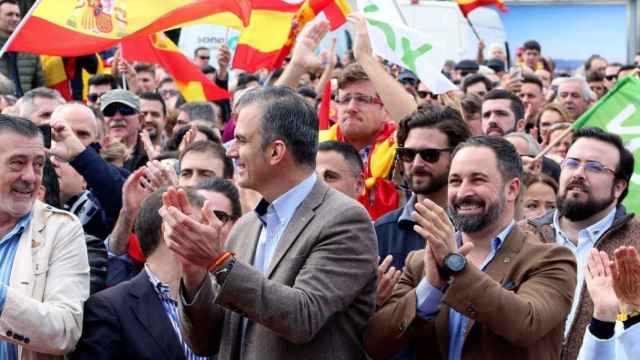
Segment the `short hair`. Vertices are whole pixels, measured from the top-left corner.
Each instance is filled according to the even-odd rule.
[[[315,167],[319,133],[318,124],[318,118],[314,108],[293,90],[287,87],[277,86],[257,89],[243,95],[238,104],[238,109],[255,104],[260,105],[261,115],[262,149],[265,149],[268,144],[276,140],[281,140],[285,143],[295,162],[299,165],[307,166],[314,170]]]
[[[202,50],[208,50],[206,51],[210,50],[206,47],[200,46],[202,47],[197,47],[194,51],[194,57],[197,56],[198,52]]]
[[[340,155],[349,165],[351,169],[354,176],[359,176],[362,172],[364,168],[364,164],[360,155],[358,151],[352,145],[348,143],[335,140],[330,140],[319,143],[318,148],[318,152],[328,152],[332,151]]]
[[[343,89],[347,86],[354,83],[364,81],[369,81],[370,79],[368,75],[360,64],[356,63],[351,63],[348,65],[339,72],[338,79],[338,88]]]
[[[510,110],[514,113],[516,121],[520,120],[524,118],[525,112],[524,105],[522,101],[518,96],[511,92],[501,89],[494,89],[485,95],[483,99],[483,103],[489,100],[496,100],[503,99],[510,100]]]
[[[528,147],[526,155],[531,156],[536,156],[541,152],[540,146],[536,140],[530,134],[523,132],[513,132],[504,136],[505,139],[515,138],[523,140],[526,142]]]
[[[97,139],[99,135],[101,125],[98,121],[95,110],[81,102],[77,101],[70,102],[64,103],[56,107],[51,116],[53,117],[62,111],[69,108],[78,108],[82,110],[85,114],[87,119],[93,122],[93,124],[95,127],[95,138]]]
[[[177,151],[186,133],[190,130],[191,126],[184,126],[175,131],[171,139],[166,143],[164,151]],[[198,131],[206,136],[208,141],[219,143],[221,142],[219,137],[212,128],[202,125],[198,125],[197,128]]]
[[[43,136],[38,126],[31,121],[27,119],[20,117],[2,114],[0,114],[0,134],[7,132],[13,133],[24,137],[29,138],[41,137]]]
[[[254,82],[254,81],[259,83],[259,79],[257,75],[246,73],[242,73],[238,75],[236,83],[235,91],[236,91],[248,88],[249,83]]]
[[[439,131],[447,136],[448,147],[452,148],[469,138],[471,134],[467,124],[463,119],[459,111],[447,106],[433,105],[422,105],[413,113],[401,120],[398,126],[397,135],[398,145],[403,148],[411,130],[415,128],[431,128]]]
[[[96,74],[98,75],[91,76],[88,82],[89,87],[90,86],[94,86],[109,85],[111,89],[116,89],[118,86],[117,79],[111,74]]]
[[[622,72],[625,71],[634,70],[638,68],[638,66],[633,64],[626,64],[620,66],[617,74],[619,75],[621,71]]]
[[[492,88],[492,84],[490,80],[485,76],[481,74],[470,74],[463,79],[462,84],[462,90],[466,95],[468,87],[481,82],[485,85],[487,92],[491,90]]]
[[[486,147],[492,150],[496,157],[497,167],[504,182],[517,178],[522,181],[523,175],[523,168],[520,156],[513,145],[502,137],[488,136],[483,135],[469,138],[455,148],[452,154],[452,159],[455,158],[456,154],[461,150],[468,147]]]
[[[316,99],[318,96],[315,90],[314,91],[311,87],[305,86],[297,89],[297,93],[302,96],[311,98]]]
[[[16,0],[0,0],[0,6],[1,6],[6,3],[14,5],[19,6],[19,2]]]
[[[580,92],[583,99],[589,101],[593,101],[597,100],[597,95],[590,89],[589,85],[585,79],[580,77],[567,77],[565,78],[558,78],[558,98],[560,93],[559,89],[562,84],[569,82],[577,82],[580,88]]]
[[[163,205],[162,200],[162,195],[168,189],[164,188],[160,188],[149,195],[146,199],[142,201],[135,223],[135,232],[138,238],[143,255],[147,257],[153,254],[162,240],[161,238],[162,218],[158,212]],[[188,188],[184,188],[187,198],[192,205],[198,207],[202,207],[204,203],[204,198],[193,189]]]
[[[42,184],[46,190],[44,201],[47,204],[57,208],[61,208],[63,204],[60,204],[60,195],[59,180],[56,172],[51,161],[47,158],[44,165],[43,170]]]
[[[591,71],[593,61],[598,59],[603,60],[606,62],[606,59],[601,56],[597,54],[593,54],[595,55],[592,55],[585,61],[584,66],[585,71],[587,72]]]
[[[464,94],[461,98],[461,107],[463,112],[467,114],[471,114],[480,113],[482,108],[482,98],[475,94]]]
[[[189,118],[189,122],[192,122],[196,120],[200,120],[204,121],[208,123],[214,124],[216,119],[217,119],[217,115],[214,109],[210,103],[202,101],[195,102],[188,102],[180,106],[178,110],[180,112],[185,112]]]
[[[158,83],[157,88],[158,89],[160,89],[164,84],[169,83],[175,83],[175,80],[173,78],[169,77],[165,77]]]
[[[605,80],[605,77],[603,73],[599,71],[591,71],[587,73],[586,78],[587,83],[596,82],[601,82]]]
[[[65,103],[65,100],[60,93],[56,90],[44,87],[38,87],[28,91],[18,100],[17,104],[18,112],[21,117],[28,118],[37,110],[34,107],[34,103],[36,98],[40,98],[52,100],[59,102],[59,104]]]
[[[528,83],[537,85],[540,89],[542,92],[544,88],[544,85],[542,81],[538,76],[531,74],[524,74],[522,80],[522,84],[524,84]]]
[[[231,205],[231,219],[234,221],[238,219],[242,216],[242,210],[238,188],[229,180],[215,177],[204,180],[197,185],[196,189],[200,190],[216,192],[225,196],[229,201]]]
[[[146,72],[148,73],[152,73],[155,77],[155,67],[153,64],[139,63],[134,65],[134,69],[136,73]]]
[[[140,100],[154,101],[158,102],[161,104],[163,116],[167,115],[166,105],[162,96],[157,93],[151,92],[144,92],[139,95]]]
[[[523,45],[523,49],[526,50],[537,50],[540,54],[541,52],[541,47],[539,43],[535,40],[527,40]]]
[[[213,159],[218,158],[223,162],[223,172],[222,177],[228,179],[232,179],[234,170],[232,161],[226,154],[226,149],[219,143],[211,141],[205,140],[200,140],[202,141],[197,141],[190,144],[182,150],[179,155],[179,160],[182,161],[185,156],[190,152],[199,153],[213,153]]]
[[[630,181],[634,171],[634,165],[635,163],[634,156],[624,145],[622,138],[616,134],[602,130],[599,128],[590,127],[578,129],[574,132],[571,147],[579,138],[586,138],[593,139],[612,145],[618,150],[619,156],[619,161],[615,169],[615,180],[623,180],[628,184],[618,200],[618,204],[622,202],[627,195]]]

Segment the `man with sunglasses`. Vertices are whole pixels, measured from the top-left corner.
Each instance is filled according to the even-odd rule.
[[[127,170],[133,171],[145,164],[149,160],[142,144],[139,140],[139,134],[144,120],[143,116],[140,112],[140,98],[131,92],[123,89],[115,89],[104,94],[101,98],[101,111],[105,119],[107,130],[106,136],[114,140],[119,139],[127,148],[131,155],[124,165]]]
[[[117,88],[117,81],[113,75],[109,74],[98,74],[93,76],[89,79],[88,86],[87,105],[88,105],[94,108],[99,109],[100,105],[100,97],[104,94],[109,91]]]
[[[210,59],[210,52],[208,48],[204,47],[198,47],[194,52],[194,57],[193,61],[199,69],[200,68],[204,67],[205,65],[209,65]]]
[[[604,84],[608,91],[609,90],[614,86],[617,81],[618,77],[618,72],[622,66],[622,64],[618,63],[609,63],[605,69],[604,74]]]
[[[576,359],[587,326],[590,322],[593,311],[593,303],[584,285],[584,272],[590,250],[594,248],[606,252],[611,258],[615,249],[621,246],[633,246],[640,249],[640,222],[631,214],[627,214],[621,204],[628,192],[628,185],[634,170],[634,157],[624,146],[620,136],[595,128],[585,128],[576,131],[566,157],[562,163],[556,209],[537,219],[528,220],[524,228],[538,234],[543,241],[562,245],[570,249],[577,258],[578,280],[571,311],[566,321],[563,359]]]

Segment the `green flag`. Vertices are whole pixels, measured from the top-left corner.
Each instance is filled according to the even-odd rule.
[[[623,203],[629,212],[640,213],[640,79],[634,76],[627,76],[616,83],[612,89],[589,110],[576,120],[572,126],[575,129],[586,127],[596,127],[618,135],[623,139],[626,148],[634,154],[635,162],[634,173],[630,181],[628,194]]]

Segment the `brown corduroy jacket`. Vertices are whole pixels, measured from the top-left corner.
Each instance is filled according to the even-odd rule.
[[[576,271],[575,258],[568,249],[555,245],[543,244],[531,234],[524,233],[516,225],[484,272],[470,264],[452,280],[444,293],[437,315],[431,319],[420,317],[416,311],[416,288],[423,276],[423,250],[409,253],[404,272],[390,299],[370,320],[365,340],[365,346],[369,355],[376,359],[385,359],[411,344],[415,345],[417,355],[415,359],[447,359],[449,348],[449,309],[453,309],[469,318],[462,353],[462,359],[558,359],[560,355],[565,319],[570,310],[576,282]]]

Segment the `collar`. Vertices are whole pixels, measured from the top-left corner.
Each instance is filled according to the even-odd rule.
[[[410,198],[405,205],[397,221],[399,225],[402,224],[412,225],[415,223],[412,217],[411,218],[411,213],[414,211],[416,202],[417,202],[417,195],[413,192]]]
[[[32,218],[32,211],[30,211],[30,212],[23,216],[16,224],[9,233],[7,233],[1,240],[0,238],[0,243],[3,243],[9,239],[10,239],[17,235],[21,234],[24,230],[29,224]]]
[[[580,239],[585,237],[595,242],[610,228],[613,223],[616,213],[617,208],[614,208],[603,218],[597,222],[586,228],[582,229],[578,232],[578,243],[580,243]],[[562,231],[559,224],[559,211],[555,209],[553,216],[553,224],[554,228],[558,234],[562,236],[562,238],[569,239]]]
[[[170,287],[162,282],[151,270],[148,265],[148,264],[144,263],[144,269],[148,276],[154,290],[159,296],[162,296],[170,299]]]
[[[311,191],[317,179],[317,175],[314,171],[310,176],[280,196],[271,203],[262,198],[254,210],[263,224],[266,224],[266,219],[267,213],[275,213],[275,214],[281,222],[291,218],[297,208]]]
[[[492,253],[494,254],[501,248],[505,241],[512,231],[515,224],[515,220],[512,220],[491,242]],[[462,244],[462,236],[461,232],[456,232],[456,241],[459,248]]]

